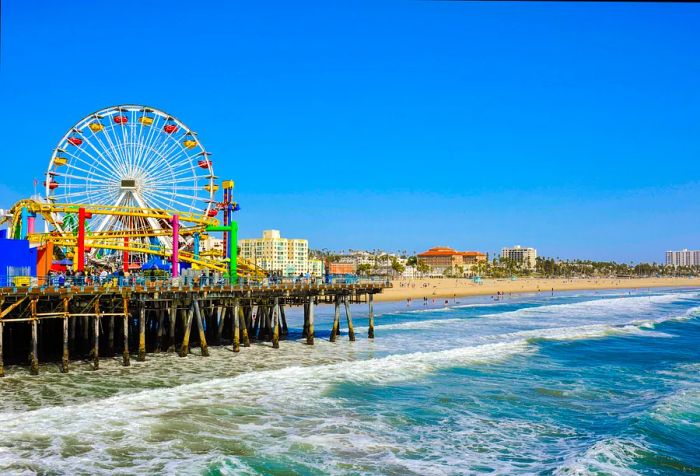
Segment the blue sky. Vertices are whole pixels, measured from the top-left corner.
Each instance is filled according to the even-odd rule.
[[[235,179],[241,237],[257,236],[264,228],[279,228],[285,236],[308,238],[312,247],[336,249],[359,248],[419,251],[436,244],[492,252],[506,245],[535,246],[543,256],[661,262],[665,249],[700,248],[700,87],[700,5],[668,4],[453,2],[221,2],[207,1],[32,2],[3,0],[0,87],[3,173],[0,177],[0,208],[32,193],[32,180],[45,172],[53,147],[72,124],[96,109],[125,102],[154,105],[178,117],[195,131],[213,156],[217,176]]]

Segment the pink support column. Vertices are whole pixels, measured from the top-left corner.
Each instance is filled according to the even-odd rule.
[[[79,208],[78,215],[77,245],[76,262],[76,270],[82,272],[84,271],[85,267],[85,223],[87,216],[86,212],[84,208]]]
[[[129,252],[126,250],[123,251],[122,262],[123,268],[122,268],[124,272],[128,272],[129,270]],[[124,237],[124,246],[126,249],[129,245],[129,237]]]
[[[179,273],[179,258],[178,254],[179,240],[179,219],[178,215],[173,215],[171,220],[173,237],[173,248],[171,261],[172,269],[172,277],[174,278],[178,277]]]
[[[27,234],[33,234],[35,231],[35,224],[36,214],[34,213],[29,213],[27,219]]]

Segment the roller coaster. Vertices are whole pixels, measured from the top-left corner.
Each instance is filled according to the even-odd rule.
[[[231,217],[240,207],[233,200],[234,181],[217,182],[210,153],[204,149],[197,134],[171,115],[151,107],[136,105],[122,105],[99,110],[87,116],[70,128],[55,148],[45,176],[45,195],[19,201],[0,218],[0,225],[8,224],[10,238],[26,239],[35,246],[50,246],[55,258],[70,257],[74,271],[84,271],[86,265],[127,270],[137,269],[154,257],[166,258],[173,277],[177,277],[182,266],[189,266],[221,272],[234,282],[240,277],[264,277],[265,271],[237,257],[237,224]],[[200,241],[213,232],[224,232],[223,248],[200,252]],[[217,201],[216,193],[222,188],[223,198]],[[42,231],[37,231],[37,219],[41,220]],[[223,224],[217,218],[220,212],[223,216]]]

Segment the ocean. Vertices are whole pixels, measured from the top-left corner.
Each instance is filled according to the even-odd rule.
[[[275,351],[267,344],[254,344],[235,355],[230,348],[210,347],[211,357],[200,357],[196,348],[186,359],[171,353],[149,354],[146,361],[122,367],[119,359],[101,359],[99,371],[91,371],[88,363],[73,362],[69,374],[60,374],[58,364],[42,364],[39,377],[29,377],[27,367],[8,367],[0,385],[0,473],[47,474],[377,474],[400,475],[519,474],[577,475],[582,474],[700,474],[700,291],[677,289],[658,291],[608,291],[520,295],[496,301],[489,297],[430,302],[377,303],[376,340],[367,340],[367,306],[352,306],[358,340],[348,343],[346,329],[337,343],[328,343],[333,307],[319,306],[316,317],[316,346],[302,344],[300,311],[289,311],[290,337]]]

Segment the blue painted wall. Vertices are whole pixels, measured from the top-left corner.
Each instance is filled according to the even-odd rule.
[[[0,233],[0,278],[6,278],[8,275],[8,267],[12,266],[17,267],[29,267],[31,270],[31,275],[36,277],[37,252],[37,248],[30,248],[28,240],[6,239],[6,233]]]

